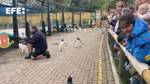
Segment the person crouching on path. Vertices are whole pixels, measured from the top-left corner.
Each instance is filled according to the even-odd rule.
[[[32,26],[30,30],[33,35],[32,38],[27,38],[26,41],[28,45],[29,51],[29,55],[24,58],[27,59],[31,59],[32,56],[34,60],[35,59],[39,56],[42,55],[47,57],[45,58],[49,58],[50,56],[50,54],[47,50],[48,47],[46,38],[44,34],[40,31],[38,29],[36,26]]]

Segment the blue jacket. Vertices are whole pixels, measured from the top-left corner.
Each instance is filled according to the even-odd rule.
[[[127,43],[126,47],[129,52],[134,56],[135,56],[136,59],[142,62],[148,63],[149,61],[150,63],[150,31],[148,29],[148,24],[143,20],[139,18],[136,18],[133,30],[131,34],[131,35],[130,39],[128,36],[127,39]]]

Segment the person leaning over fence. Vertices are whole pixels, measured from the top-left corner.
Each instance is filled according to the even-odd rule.
[[[148,31],[148,24],[143,20],[137,17],[136,17],[132,14],[127,14],[122,16],[121,16],[119,20],[120,21],[119,25],[123,34],[126,35],[126,43],[127,41],[126,47],[129,52],[138,60],[145,63],[150,64],[150,31]]]
[[[34,60],[35,59],[39,56],[42,55],[47,57],[45,58],[49,58],[50,56],[50,54],[47,50],[48,47],[45,35],[40,31],[38,30],[36,26],[32,26],[31,29],[31,33],[33,34],[32,38],[27,38],[25,39],[28,44],[29,51],[29,55],[26,57],[24,58],[27,59],[31,59],[32,56]]]

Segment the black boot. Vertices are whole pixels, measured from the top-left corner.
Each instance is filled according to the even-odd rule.
[[[30,52],[28,56],[25,57],[25,59],[31,59],[31,57],[33,54],[33,52]]]
[[[51,57],[50,53],[48,52],[50,51],[46,51],[43,55],[44,57],[45,55],[47,59]]]

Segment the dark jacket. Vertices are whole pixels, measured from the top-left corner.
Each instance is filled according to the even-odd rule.
[[[32,47],[38,50],[46,50],[48,48],[47,41],[45,35],[41,32],[40,31],[36,31],[33,35],[29,43],[32,44]]]

